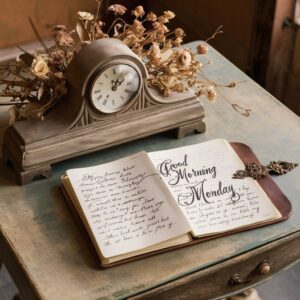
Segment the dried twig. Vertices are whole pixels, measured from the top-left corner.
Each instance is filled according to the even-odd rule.
[[[39,34],[37,29],[36,28],[32,19],[31,18],[30,16],[28,19],[33,30],[37,38],[43,47],[46,52],[48,53],[49,50],[48,49],[43,40]]]

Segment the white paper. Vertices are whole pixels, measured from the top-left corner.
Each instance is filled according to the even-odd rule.
[[[237,170],[244,169],[244,165],[227,141],[222,139],[218,139],[200,144],[163,151],[149,153],[149,155],[162,177],[169,186],[174,195],[179,206],[182,210],[189,222],[194,236],[206,235],[225,231],[274,218],[278,216],[279,212],[256,181],[251,178],[246,178],[242,180],[232,179],[232,176]]]
[[[111,257],[137,250],[153,245],[189,232],[190,228],[181,211],[174,202],[173,197],[166,185],[161,179],[146,153],[142,152],[107,164],[86,168],[67,170],[67,174],[94,235],[104,257]]]

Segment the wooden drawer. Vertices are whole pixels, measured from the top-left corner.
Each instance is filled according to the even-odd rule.
[[[135,296],[130,299],[193,299],[202,300],[212,299],[224,296],[257,284],[267,279],[270,279],[273,275],[294,262],[300,258],[300,233],[298,232],[261,247],[229,260],[171,282],[160,287],[155,288],[144,293]],[[232,281],[235,276],[235,283]],[[238,283],[239,280],[243,282]]]

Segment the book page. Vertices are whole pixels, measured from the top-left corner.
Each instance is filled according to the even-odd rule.
[[[280,213],[256,181],[251,178],[239,179],[232,179],[232,175],[238,170],[244,169],[244,164],[226,140],[220,139],[205,142],[205,143],[157,152],[149,153],[150,158],[165,181],[169,186],[173,193],[178,205],[182,210],[189,222],[192,228],[192,232],[194,236],[206,235],[226,231],[256,223],[280,217]]]
[[[161,179],[146,153],[142,152],[110,163],[87,168],[67,170],[67,174],[75,192],[83,213],[103,256],[107,258],[142,249],[187,233],[190,229],[189,225],[178,206],[174,202],[173,197],[167,186]]]

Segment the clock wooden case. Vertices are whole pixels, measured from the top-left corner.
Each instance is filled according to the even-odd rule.
[[[69,66],[67,71],[68,95],[46,115],[44,120],[26,120],[18,121],[7,129],[4,138],[3,153],[6,161],[10,161],[17,172],[19,183],[24,184],[29,183],[36,175],[41,175],[47,178],[51,176],[51,164],[67,159],[172,129],[177,129],[177,137],[182,138],[187,132],[194,131],[199,133],[205,131],[204,110],[202,105],[192,92],[176,93],[169,97],[163,97],[160,92],[147,86],[147,71],[141,59],[119,40],[115,39],[103,39],[84,47],[75,57]]]

